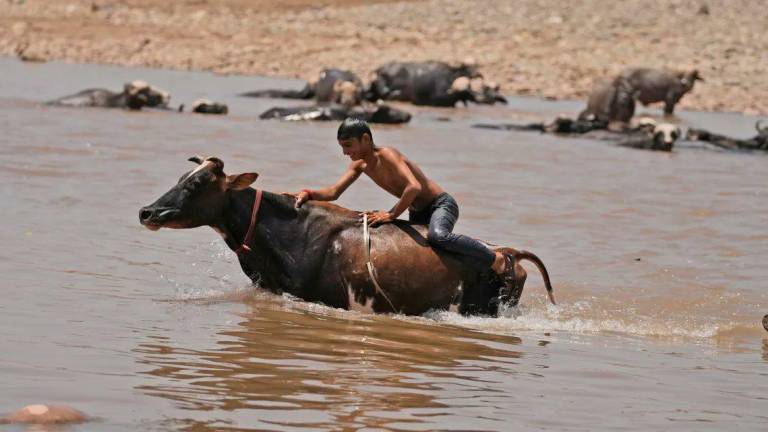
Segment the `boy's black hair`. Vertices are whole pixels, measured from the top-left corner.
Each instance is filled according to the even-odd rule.
[[[347,117],[341,124],[338,129],[337,136],[337,140],[345,140],[353,138],[360,139],[363,135],[367,133],[373,142],[372,133],[368,124],[366,121],[359,118]]]

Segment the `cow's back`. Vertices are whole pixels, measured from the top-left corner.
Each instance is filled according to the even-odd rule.
[[[677,85],[679,85],[679,79],[671,71],[647,68],[630,68],[621,73],[621,77],[625,78],[629,84],[637,93],[637,100],[644,104],[665,101],[668,93]]]
[[[474,272],[451,254],[437,251],[430,247],[426,240],[427,226],[411,225],[404,220],[370,229],[371,237],[370,259],[375,269],[378,282],[398,311],[408,314],[421,314],[430,309],[446,309],[459,298],[459,290],[464,282],[472,278]],[[357,225],[340,231],[331,242],[329,253],[331,264],[336,269],[345,288],[354,294],[359,306],[374,298],[376,292],[366,266],[366,257],[362,225]],[[380,298],[372,305],[377,312],[391,311],[388,303]]]

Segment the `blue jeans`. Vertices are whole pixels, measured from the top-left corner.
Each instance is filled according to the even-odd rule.
[[[468,264],[479,271],[489,270],[495,259],[495,252],[490,249],[480,242],[470,237],[452,232],[459,215],[458,205],[451,195],[445,192],[436,197],[426,208],[417,211],[409,209],[409,221],[418,224],[429,224],[429,229],[427,239],[429,244],[436,248],[442,249],[456,254]]]

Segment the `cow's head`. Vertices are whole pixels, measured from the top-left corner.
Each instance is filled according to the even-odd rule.
[[[132,109],[140,109],[143,107],[166,107],[170,101],[170,93],[150,85],[144,81],[137,80],[124,84],[124,92],[128,107]]]
[[[655,125],[653,129],[653,133],[654,149],[670,151],[673,147],[675,142],[681,135],[680,129],[675,125],[668,123],[661,123]]]
[[[494,82],[487,81],[481,77],[477,77],[470,80],[470,88],[475,97],[475,102],[479,104],[487,104],[491,105],[497,103],[507,104],[507,99],[500,93],[500,85]]]
[[[687,71],[678,73],[678,75],[680,82],[684,89],[684,92],[688,92],[691,91],[696,81],[700,81],[704,82],[704,79],[699,74],[698,70],[695,69]]]
[[[203,158],[196,156],[188,160],[197,163],[197,168],[182,175],[177,184],[153,203],[140,209],[139,215],[140,223],[149,229],[156,230],[162,227],[179,229],[190,228],[213,224],[220,218],[227,202],[228,193],[233,190],[241,190],[250,186],[259,175],[255,173],[247,173],[226,176],[223,170],[224,162],[215,157]]]
[[[409,122],[411,118],[411,114],[407,112],[385,104],[378,104],[373,112],[368,115],[367,121],[373,123],[396,124],[405,123]]]

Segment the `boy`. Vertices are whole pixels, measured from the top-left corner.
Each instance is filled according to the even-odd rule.
[[[315,190],[305,189],[295,195],[297,208],[309,200],[334,201],[364,172],[379,186],[400,199],[389,211],[365,211],[370,225],[392,222],[407,209],[410,222],[429,225],[427,240],[431,245],[457,254],[474,268],[484,273],[489,267],[498,275],[502,286],[502,294],[508,294],[513,287],[514,275],[512,256],[493,251],[475,239],[451,232],[460,214],[456,201],[436,183],[425,176],[421,169],[394,148],[378,147],[374,144],[369,126],[363,119],[347,118],[338,129],[337,138],[342,150],[352,161],[347,170],[333,186]]]

